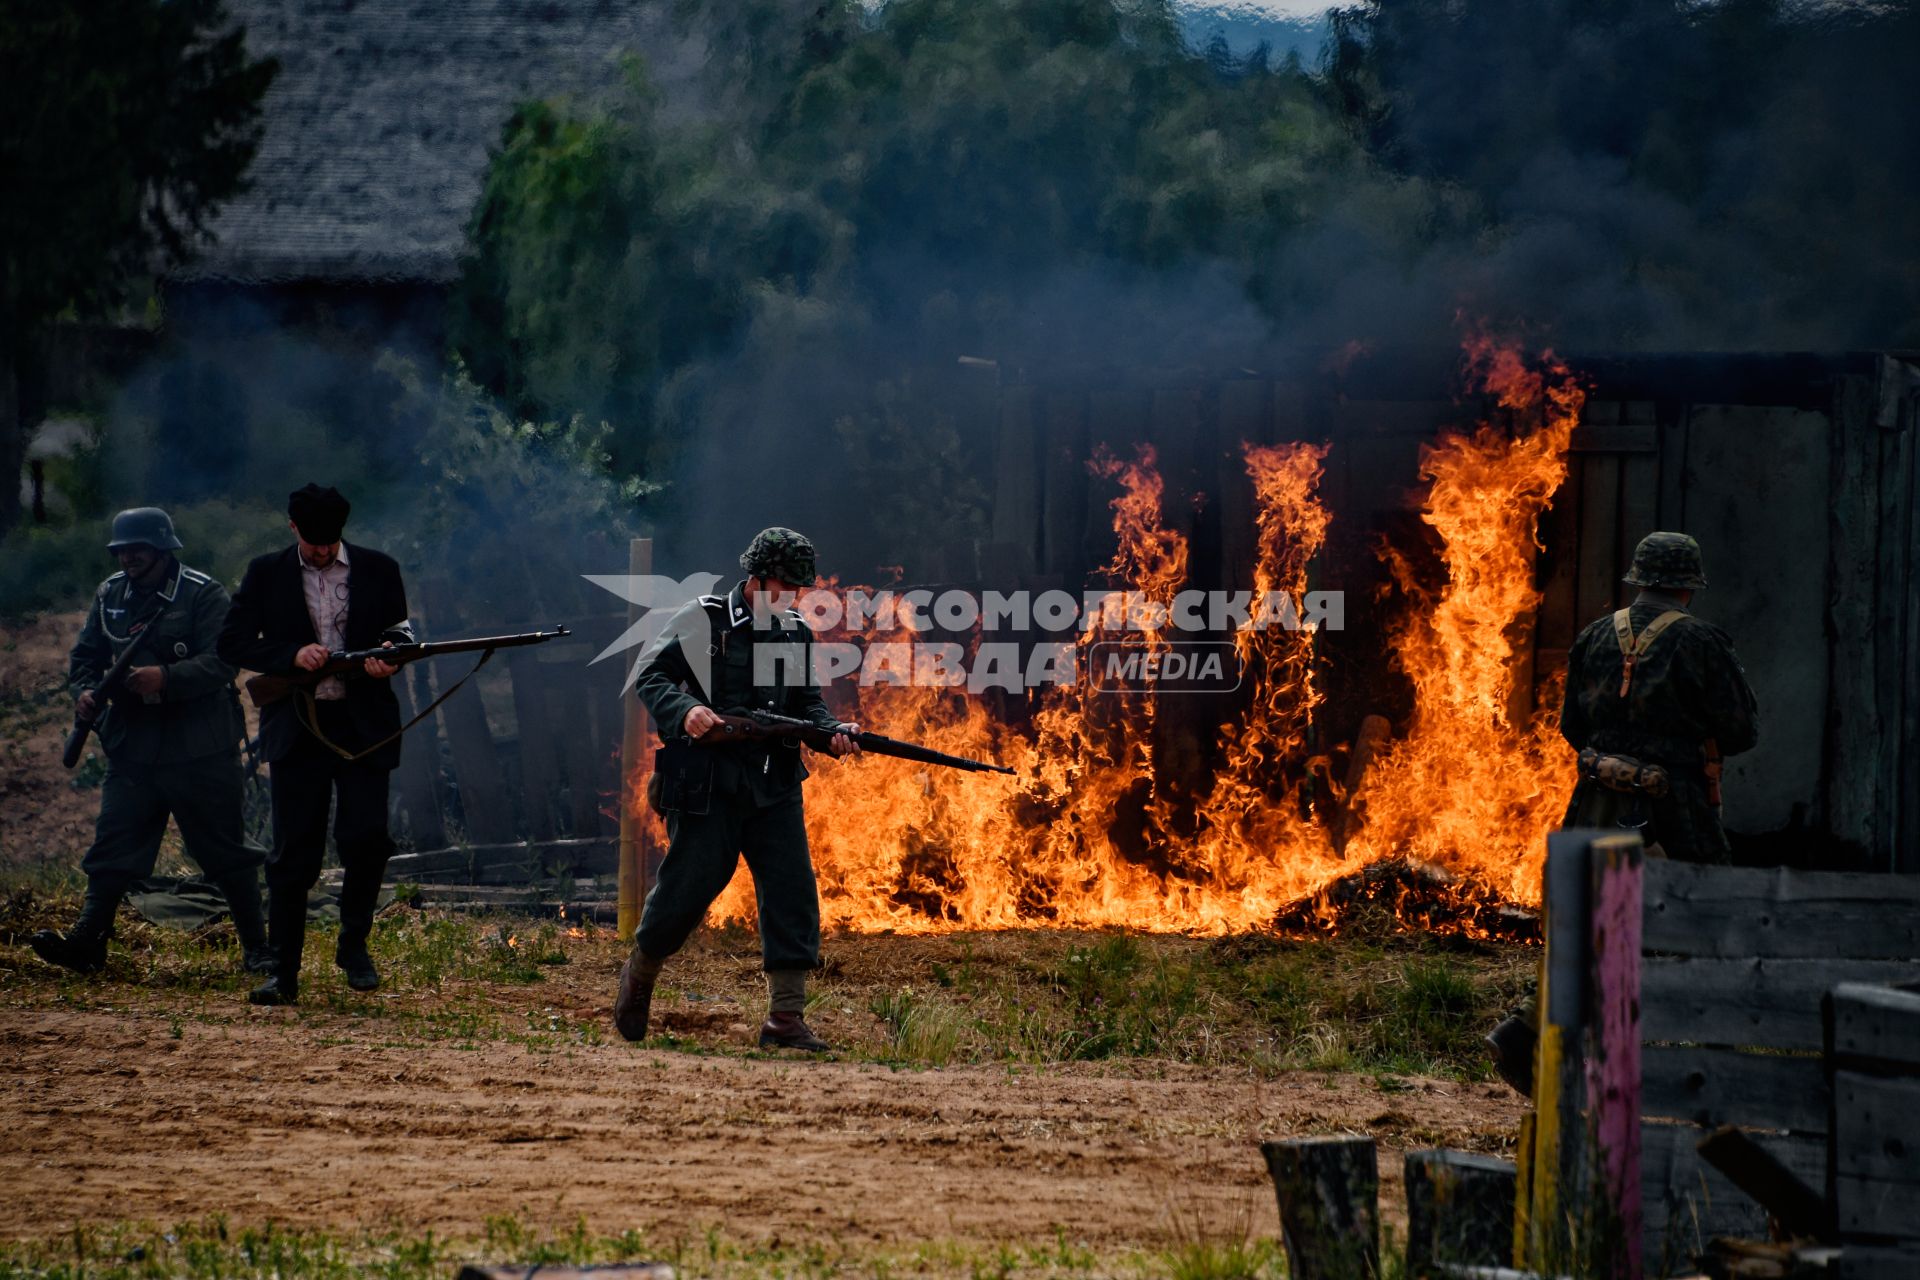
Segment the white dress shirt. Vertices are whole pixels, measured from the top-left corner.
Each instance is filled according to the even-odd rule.
[[[301,562],[303,587],[307,607],[317,641],[331,652],[345,649],[350,575],[347,546],[344,542],[339,545],[335,560],[324,569],[315,569],[302,555]],[[337,676],[328,676],[314,687],[314,697],[318,700],[341,700],[346,694],[344,682]]]

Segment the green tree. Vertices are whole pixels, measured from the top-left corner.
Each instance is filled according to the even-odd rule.
[[[0,337],[0,537],[20,521],[20,471],[29,423],[23,414],[21,369],[39,358],[47,327],[60,317],[105,314],[134,295],[144,278],[187,259],[206,239],[208,221],[239,190],[260,141],[260,102],[278,68],[272,60],[253,60],[220,0],[77,0],[53,5],[34,0],[0,0],[0,84],[6,84],[9,106],[0,124]]]
[[[895,502],[902,473],[948,498],[977,491],[966,471],[978,463],[948,406],[958,356],[986,357],[1010,372],[1031,361],[1171,362],[1220,334],[1222,310],[1242,320],[1306,305],[1299,288],[1270,268],[1272,254],[1334,199],[1350,201],[1376,180],[1357,139],[1295,62],[1277,67],[1187,47],[1169,0],[897,0],[869,9],[849,0],[805,4],[686,4],[712,54],[702,112],[665,112],[638,73],[628,94],[588,111],[564,103],[530,104],[511,121],[486,181],[454,322],[455,345],[478,380],[530,417],[585,415],[614,424],[617,469],[652,473],[701,436],[723,441],[727,458],[754,458],[766,474],[830,476],[841,499],[871,513]],[[976,522],[952,500],[890,534],[931,541],[972,537]]]

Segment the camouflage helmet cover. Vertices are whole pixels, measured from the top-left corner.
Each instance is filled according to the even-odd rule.
[[[751,575],[763,578],[774,578],[798,586],[812,586],[816,579],[815,548],[806,537],[788,528],[776,526],[759,531],[739,560],[741,567]]]
[[[1675,532],[1653,532],[1642,539],[1636,547],[1630,569],[1622,581],[1630,585],[1660,589],[1701,589],[1707,587],[1699,543],[1691,535]]]
[[[177,536],[168,512],[156,507],[143,507],[121,511],[113,518],[108,551],[115,551],[130,546],[143,545],[162,550],[179,550],[183,545]]]

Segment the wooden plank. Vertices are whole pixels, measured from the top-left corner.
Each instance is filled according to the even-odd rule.
[[[1823,1192],[1784,1164],[1745,1130],[1723,1125],[1697,1144],[1697,1154],[1764,1209],[1785,1236],[1798,1239],[1831,1239],[1832,1223]]]
[[[1883,452],[1891,441],[1869,423],[1865,400],[1842,379],[1835,386],[1829,441],[1827,601],[1830,668],[1823,781],[1826,815],[1834,837],[1883,854],[1882,768],[1888,754],[1885,716],[1898,709],[1891,703],[1884,712],[1876,682],[1878,649],[1896,638],[1881,635],[1875,623],[1875,596],[1897,579],[1884,579],[1880,556],[1878,490],[1887,483]]]
[[[1269,426],[1253,438],[1258,443],[1316,440],[1324,438],[1325,434],[1316,426],[1309,408],[1307,385],[1296,381],[1278,380],[1271,385],[1270,399],[1271,413]]]
[[[1850,960],[1749,960],[1648,957],[1642,967],[1642,1031],[1648,1041],[1819,1050],[1823,1042],[1821,999],[1830,989],[1845,981],[1888,983],[1916,976],[1913,962]]]
[[[439,797],[440,757],[436,717],[430,716],[407,732],[395,778],[395,800],[405,814],[405,830],[414,849],[432,849],[446,844],[446,838]],[[404,722],[411,721],[431,697],[424,664],[414,664],[393,682]]]
[[[1912,959],[1920,956],[1920,877],[1857,873],[1796,871],[1780,868],[1731,868],[1652,859],[1646,869],[1645,947],[1649,952],[1728,958]]]
[[[1842,1064],[1897,1066],[1920,1071],[1920,992],[1863,984],[1847,983],[1836,987],[1832,993],[1833,1031],[1830,1053]]]
[[[1920,1241],[1920,1179],[1911,1178],[1898,1181],[1864,1178],[1843,1174],[1835,1180],[1834,1195],[1838,1225],[1843,1238],[1865,1236],[1880,1240]]]
[[[549,644],[536,650],[544,688],[545,712],[551,728],[565,789],[568,833],[575,837],[607,836],[603,794],[612,790],[615,772],[607,766],[609,758],[596,752],[591,701],[595,696],[614,696],[609,682],[585,680],[587,661],[598,649],[588,646],[563,648]],[[618,663],[608,663],[610,670],[618,669]]]
[[[1516,1261],[1535,1266],[1567,1255],[1567,1222],[1576,1206],[1586,1203],[1587,1148],[1584,1139],[1584,1033],[1587,1021],[1592,875],[1591,830],[1565,830],[1551,833],[1544,877],[1543,928],[1546,944],[1539,1001],[1542,1018],[1534,1072],[1532,1144],[1520,1157],[1532,1166],[1526,1176],[1531,1200],[1523,1211],[1526,1231],[1516,1241]]]
[[[1041,461],[1036,417],[1038,395],[1032,387],[1014,386],[1002,390],[1001,414],[995,472],[992,541],[1019,549],[1022,556],[1021,571],[1031,572],[1040,539],[1040,489]]]
[[[511,650],[507,656],[516,724],[516,747],[520,762],[522,807],[528,839],[547,842],[559,835],[554,795],[558,788],[560,745],[547,710],[547,691],[542,668],[532,648]]]
[[[1593,959],[1585,1090],[1588,1124],[1594,1140],[1599,1174],[1598,1202],[1618,1254],[1609,1249],[1608,1270],[1630,1276],[1641,1274],[1641,1211],[1640,1195],[1641,1039],[1639,1026],[1643,855],[1640,836],[1632,834],[1597,837],[1589,845],[1593,883],[1588,949]]]
[[[1905,873],[1920,873],[1920,571],[1920,520],[1911,516],[1920,501],[1920,448],[1914,443],[1920,424],[1915,418],[1920,405],[1909,397],[1905,429],[1897,434],[1897,467],[1905,498],[1907,541],[1904,579],[1906,589],[1901,630],[1895,642],[1905,657],[1901,683],[1902,698],[1893,742],[1886,742],[1886,753],[1895,757],[1890,791],[1883,793],[1889,811],[1888,832],[1880,864]]]
[[[1642,1128],[1643,1192],[1646,1216],[1642,1236],[1648,1276],[1671,1274],[1671,1264],[1682,1264],[1716,1235],[1765,1239],[1767,1228],[1765,1211],[1699,1157],[1696,1147],[1704,1133],[1694,1127],[1648,1122]],[[1818,1187],[1824,1177],[1826,1147],[1823,1139],[1756,1133],[1754,1139],[1803,1181]]]
[[[1765,728],[1756,748],[1728,759],[1722,782],[1726,814],[1741,830],[1779,831],[1793,824],[1796,805],[1810,812],[1819,799],[1824,735],[1821,730],[1828,702],[1823,626],[1808,627],[1808,620],[1824,618],[1828,585],[1824,582],[1829,421],[1825,415],[1794,410],[1709,406],[1696,413],[1691,427],[1692,487],[1688,497],[1691,529],[1703,535],[1706,573],[1713,588],[1696,598],[1697,611],[1733,636],[1754,689],[1763,690]],[[1773,567],[1785,564],[1805,567],[1783,575]]]
[[[1689,478],[1687,472],[1691,411],[1682,407],[1675,414],[1673,420],[1664,425],[1658,437],[1660,464],[1660,498],[1657,524],[1665,530],[1683,530],[1687,528],[1686,498]]]
[[[1834,1076],[1834,1168],[1838,1176],[1920,1185],[1920,1076],[1887,1078],[1840,1069]],[[1920,1232],[1920,1216],[1915,1217],[1915,1229]]]
[[[1684,1046],[1647,1046],[1642,1049],[1643,1115],[1675,1119],[1709,1127],[1728,1124],[1770,1127],[1811,1134],[1827,1133],[1828,1085],[1820,1057],[1748,1053],[1733,1049]]]
[[[449,748],[465,838],[476,843],[498,843],[516,836],[510,798],[476,681],[446,700],[438,710]],[[428,615],[440,630],[458,629],[459,615],[449,583],[431,580],[424,586]]]
[[[1539,524],[1543,546],[1538,577],[1542,598],[1537,613],[1535,640],[1537,648],[1566,651],[1587,619],[1578,616],[1577,575],[1579,548],[1579,460],[1575,460]]]
[[[1515,1202],[1517,1174],[1514,1162],[1459,1151],[1429,1150],[1407,1152],[1404,1163],[1404,1184],[1408,1209],[1406,1273],[1417,1280],[1439,1264],[1498,1266],[1511,1260],[1513,1206]]]
[[[1891,733],[1881,733],[1871,764],[1874,776],[1873,814],[1888,830],[1874,832],[1878,865],[1892,867],[1901,851],[1896,828],[1898,809],[1912,804],[1910,795],[1902,791],[1901,754],[1911,749],[1911,734],[1902,734],[1904,703],[1914,695],[1908,674],[1912,634],[1907,631],[1909,591],[1913,589],[1912,547],[1904,533],[1912,527],[1913,497],[1905,455],[1912,449],[1909,433],[1887,434],[1867,424],[1874,396],[1868,378],[1842,377],[1838,397],[1840,413],[1860,420],[1860,429],[1878,437],[1873,533],[1878,545],[1871,630],[1875,638],[1873,709],[1886,719],[1882,723]]]
[[[1645,454],[1657,456],[1659,445],[1657,427],[1651,423],[1615,423],[1583,422],[1572,438],[1570,448],[1575,453]]]
[[[1217,581],[1205,585],[1231,590],[1252,588],[1258,545],[1254,488],[1246,466],[1246,448],[1259,446],[1271,416],[1267,400],[1270,385],[1261,380],[1237,379],[1221,384],[1216,457],[1220,521],[1220,574]]]
[[[1588,620],[1613,611],[1618,605],[1620,568],[1616,563],[1619,524],[1618,511],[1620,474],[1620,459],[1613,454],[1591,454],[1581,458],[1576,616]]]
[[[1275,1187],[1291,1278],[1295,1280],[1343,1280],[1347,1277],[1366,1277],[1378,1274],[1378,1185],[1377,1148],[1372,1138],[1340,1137],[1281,1140],[1262,1143],[1262,1151]]]
[[[1616,546],[1616,563],[1624,570],[1631,562],[1632,551],[1640,539],[1658,528],[1658,455],[1653,453],[1624,455],[1621,460],[1621,511]]]
[[[1150,393],[1140,390],[1093,392],[1089,397],[1088,420],[1089,453],[1102,446],[1115,458],[1131,461],[1136,445],[1147,441],[1151,401]],[[1093,569],[1109,561],[1117,544],[1113,529],[1113,503],[1119,491],[1113,482],[1090,477],[1086,510],[1087,529],[1085,539]]]
[[[1089,477],[1086,466],[1089,447],[1085,398],[1081,394],[1053,394],[1045,398],[1045,430],[1041,438],[1044,457],[1044,484],[1041,494],[1043,545],[1040,563],[1042,571],[1076,580],[1089,568],[1086,541],[1086,505],[1089,499]]]
[[[1864,1246],[1850,1243],[1841,1249],[1829,1265],[1826,1274],[1829,1280],[1913,1280],[1920,1275],[1920,1246],[1892,1246],[1884,1247]]]

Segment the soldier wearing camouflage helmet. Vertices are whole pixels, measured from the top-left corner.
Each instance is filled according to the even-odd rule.
[[[1578,754],[1579,779],[1562,826],[1572,828],[1639,828],[1651,855],[1702,863],[1729,862],[1731,849],[1722,824],[1719,780],[1721,759],[1750,750],[1758,739],[1757,701],[1726,632],[1689,612],[1693,592],[1707,587],[1699,543],[1686,533],[1650,533],[1637,545],[1625,583],[1640,589],[1631,604],[1586,626],[1571,648],[1560,725],[1563,736]],[[1504,1079],[1530,1092],[1534,1017],[1531,1002],[1495,1029],[1488,1039]]]
[[[858,726],[840,723],[826,708],[812,674],[811,633],[793,606],[799,590],[815,583],[815,552],[810,540],[790,529],[775,526],[759,532],[739,560],[747,576],[724,596],[705,596],[681,609],[640,659],[635,688],[663,737],[649,794],[665,817],[671,842],[656,883],[647,897],[631,954],[621,970],[615,1006],[615,1027],[629,1041],[646,1036],[652,990],[665,961],[681,948],[731,878],[742,854],[755,883],[763,961],[769,988],[769,1015],[759,1034],[760,1045],[819,1051],[827,1047],[803,1021],[806,973],[819,964],[820,929],[818,895],[806,839],[800,783],[808,774],[798,743],[782,740],[693,745],[716,729],[719,713],[752,707],[810,721],[833,732],[833,755],[853,754]]]
[[[180,830],[186,853],[225,895],[249,971],[261,972],[270,966],[257,869],[265,855],[244,837],[243,782],[238,753],[245,726],[234,686],[235,668],[220,659],[215,646],[230,605],[227,591],[206,574],[183,565],[174,554],[183,547],[165,510],[148,507],[123,511],[114,518],[108,547],[121,569],[98,586],[82,631],[70,654],[69,682],[87,716],[99,711],[99,741],[107,759],[94,840],[81,861],[88,885],[79,918],[64,934],[48,930],[33,935],[29,944],[44,960],[84,973],[103,967],[118,905],[133,882],[151,875],[170,815]],[[120,687],[101,710],[96,691],[112,665],[137,639],[140,648]]]

